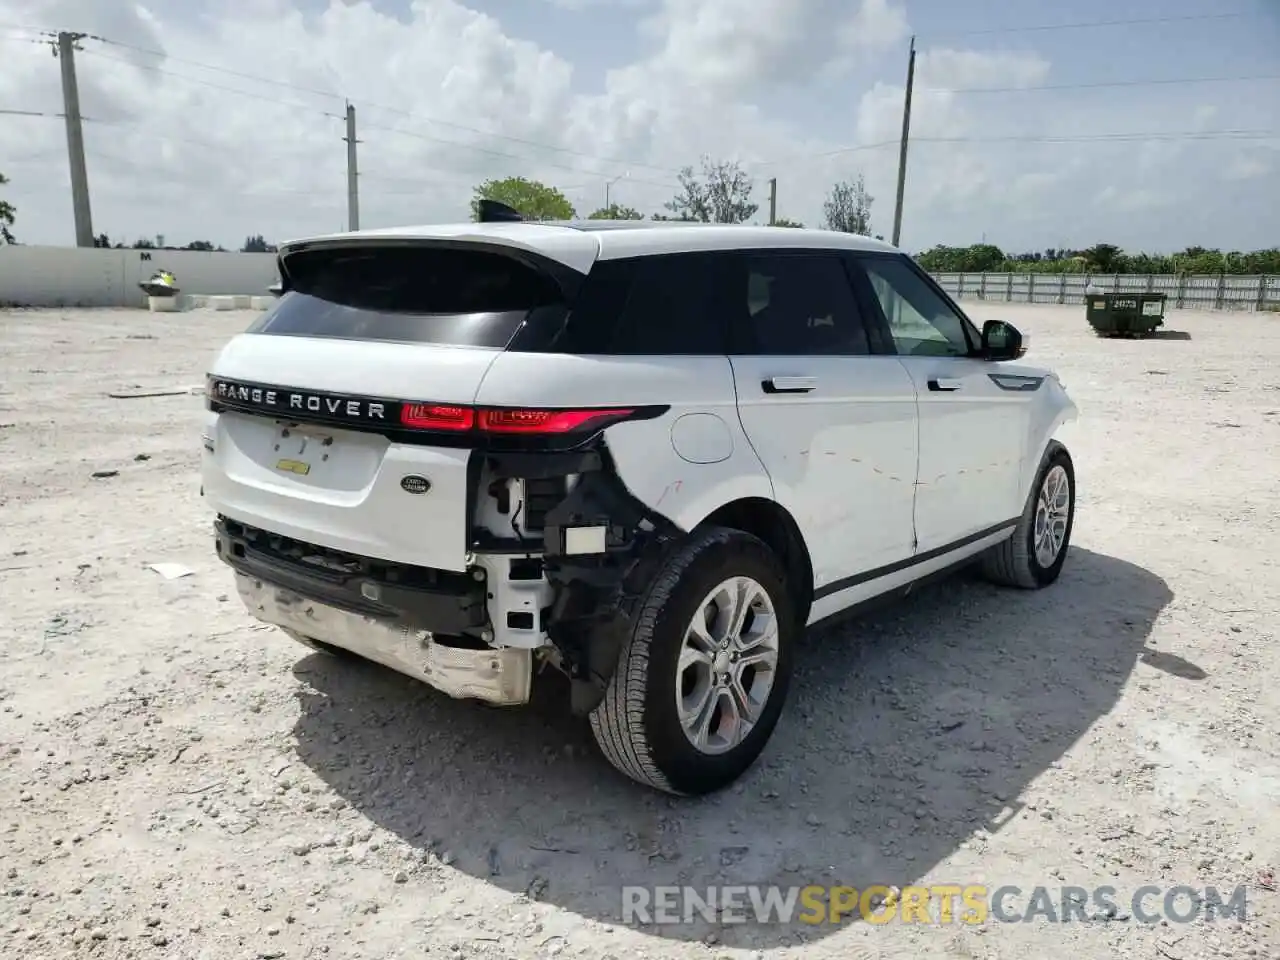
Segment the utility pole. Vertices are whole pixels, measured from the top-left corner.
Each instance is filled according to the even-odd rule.
[[[606,181],[604,191],[604,209],[608,211],[611,207],[611,189],[612,185],[629,176],[629,170],[624,172]]]
[[[769,206],[770,210],[769,217],[769,225],[772,226],[776,225],[777,193],[777,178],[770,178],[769,182],[770,188],[770,201]]]
[[[901,225],[904,200],[906,170],[915,62],[916,61],[915,36],[911,40],[905,93],[896,200],[892,238],[892,245],[899,246]]]
[[[346,105],[346,135],[344,139],[347,145],[348,226],[348,230],[353,231],[359,230],[358,170],[357,159],[356,115],[354,107],[349,101]]]
[[[60,60],[65,123],[68,150],[74,221],[77,247],[94,247],[83,133],[74,60],[74,53],[78,43],[86,34],[63,31],[57,34],[55,54]]]

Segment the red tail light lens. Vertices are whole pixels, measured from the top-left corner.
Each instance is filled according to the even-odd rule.
[[[402,405],[400,418],[402,425],[411,429],[430,430],[463,431],[472,429],[475,423],[475,411],[468,407],[412,403]]]
[[[544,410],[480,410],[478,423],[481,431],[504,434],[563,434],[591,426],[603,426],[631,415],[635,412],[631,409],[604,409],[560,411]]]
[[[406,403],[401,406],[400,421],[402,426],[412,430],[462,432],[478,429],[482,433],[510,435],[553,435],[570,433],[587,428],[599,429],[634,415],[636,411],[631,408],[616,408],[565,410],[523,409],[477,409],[465,406],[415,403]]]

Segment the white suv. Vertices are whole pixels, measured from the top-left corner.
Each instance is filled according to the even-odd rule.
[[[202,491],[216,514],[216,542],[252,615],[321,650],[355,652],[456,696],[509,706],[528,702],[534,674],[548,664],[568,675],[573,709],[585,714],[607,759],[635,780],[675,794],[701,794],[730,784],[759,756],[782,711],[795,646],[807,626],[962,562],[980,559],[997,582],[1030,589],[1058,578],[1071,536],[1075,491],[1072,461],[1054,433],[1076,413],[1054,373],[1022,364],[1022,337],[1011,325],[989,321],[980,332],[908,255],[867,237],[799,229],[636,222],[530,223],[487,206],[479,223],[358,232],[285,244],[278,255],[283,297],[218,355],[208,379]]]

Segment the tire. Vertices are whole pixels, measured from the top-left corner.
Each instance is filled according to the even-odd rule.
[[[1046,450],[1018,524],[1009,539],[995,546],[984,555],[982,565],[984,576],[997,584],[1025,589],[1038,589],[1049,585],[1058,579],[1066,559],[1073,527],[1076,498],[1076,489],[1073,462],[1065,446],[1052,440]],[[1050,474],[1064,478],[1067,499],[1062,537],[1052,561],[1046,562],[1047,556],[1037,556],[1037,516],[1040,512],[1040,503]]]
[[[689,796],[705,794],[727,787],[755,763],[772,733],[782,709],[790,679],[792,651],[801,629],[781,562],[759,538],[721,527],[698,532],[665,562],[631,615],[632,627],[602,702],[589,714],[592,732],[606,758],[621,772],[640,783],[670,794]],[[728,607],[729,583],[755,597],[754,614],[743,629],[744,644],[714,645],[717,657],[704,660],[702,654],[684,653],[695,617],[710,607]],[[716,703],[700,729],[731,730],[730,715],[745,716],[732,708],[751,687],[755,718],[745,735],[707,736],[701,749],[682,723],[678,694],[685,694],[684,703]],[[755,656],[772,657],[772,670],[745,665],[733,648],[755,650]],[[742,678],[741,682],[720,686],[714,680],[730,655],[736,660],[726,668]],[[724,613],[717,610],[717,620],[703,633],[720,635]],[[767,615],[771,605],[775,640],[768,640]],[[677,668],[683,654],[691,664],[683,673]],[[718,593],[727,602],[719,606],[712,597]]]

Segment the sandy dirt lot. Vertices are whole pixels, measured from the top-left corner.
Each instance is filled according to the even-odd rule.
[[[1060,583],[1039,593],[1003,592],[965,575],[920,592],[913,600],[808,636],[786,714],[761,764],[734,790],[698,802],[667,800],[622,779],[597,754],[586,729],[553,699],[518,713],[449,701],[388,671],[315,654],[246,617],[211,546],[210,520],[199,496],[199,397],[109,399],[109,391],[197,386],[217,345],[250,322],[247,314],[155,316],[126,311],[11,311],[0,317],[0,958],[604,958],[1141,958],[1280,957],[1280,654],[1275,643],[1280,603],[1280,317],[1171,313],[1167,334],[1145,342],[1094,339],[1079,308],[975,306],[976,318],[1009,317],[1032,336],[1031,358],[1057,367],[1083,413],[1072,437],[1081,493],[1074,545]],[[622,884],[756,884],[1017,885],[1007,909],[1021,913],[1033,888],[1114,886],[1116,914],[1067,923],[727,925],[632,926],[621,922]],[[1248,890],[1247,919],[1143,923],[1128,898],[1145,885]],[[168,581],[147,567],[160,561],[188,565],[192,575]]]

